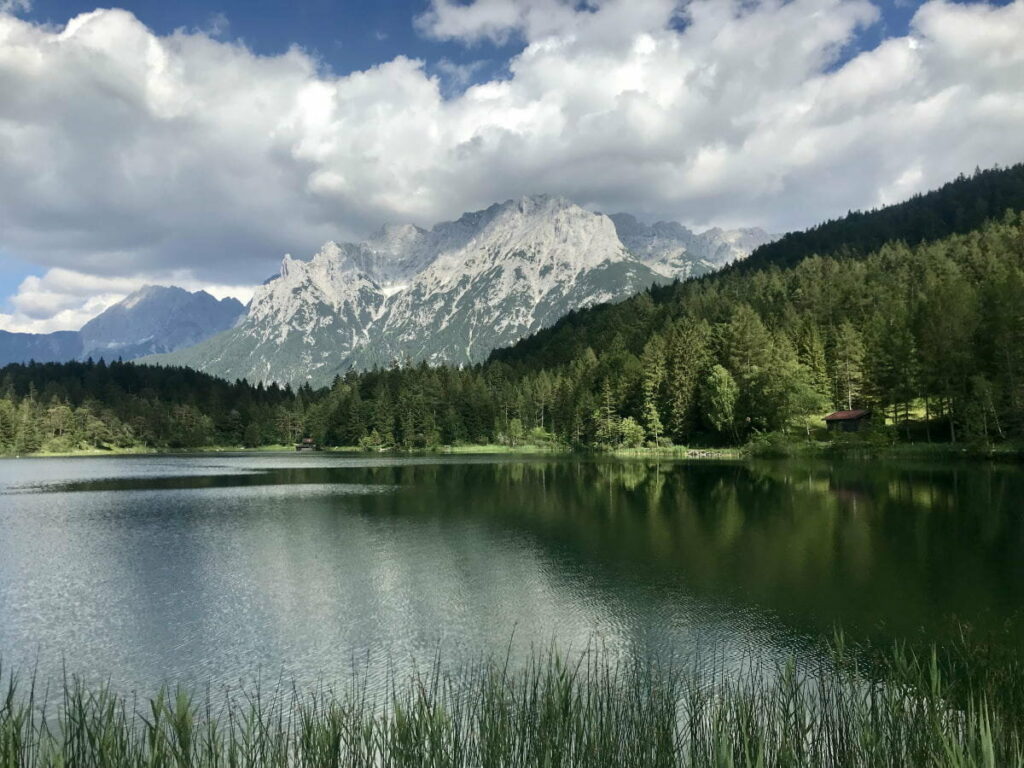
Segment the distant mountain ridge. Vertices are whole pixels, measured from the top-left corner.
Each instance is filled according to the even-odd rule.
[[[44,334],[13,332],[0,330],[0,365],[33,360],[40,362],[60,362],[81,359],[83,346],[79,331],[60,331]]]
[[[204,291],[190,292],[174,286],[144,286],[88,322],[78,331],[63,331],[46,334],[15,333],[0,331],[0,365],[31,360],[42,362],[94,359],[134,359],[142,356],[173,351],[199,342],[230,327],[243,316],[246,307],[234,298],[217,299]]]
[[[707,273],[744,258],[756,248],[770,241],[773,237],[760,228],[745,228],[734,230],[714,228],[698,234],[677,222],[661,221],[648,225],[629,214],[610,214],[620,240],[629,251],[653,270],[666,277],[680,279]]]
[[[146,360],[167,365],[184,365],[227,378],[323,385],[350,368],[363,369],[400,362],[467,363],[483,361],[491,351],[548,326],[573,309],[620,300],[651,285],[706,272],[745,254],[771,237],[760,230],[712,231],[698,235],[677,224],[644,225],[624,213],[611,217],[589,211],[559,196],[536,195],[499,203],[427,229],[410,225],[386,226],[364,243],[326,243],[309,262],[284,257],[279,275],[256,290],[245,319],[235,327],[193,347]]]
[[[219,300],[204,291],[190,292],[175,286],[144,286],[84,325],[80,331],[85,356],[132,359],[146,355],[167,352],[195,344],[232,326],[245,312],[244,304],[231,297]]]

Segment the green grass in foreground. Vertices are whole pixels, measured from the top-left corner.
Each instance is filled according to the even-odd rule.
[[[342,692],[282,690],[196,699],[182,691],[161,693],[147,701],[121,697],[107,688],[90,688],[72,677],[55,700],[46,701],[28,682],[8,675],[6,699],[0,699],[0,765],[4,768],[80,767],[351,766],[435,767],[490,766],[712,766],[717,767],[929,766],[949,768],[1022,766],[1022,665],[1013,658],[995,661],[981,653],[918,656],[899,648],[869,678],[840,646],[833,647],[832,661],[808,669],[791,663],[768,670],[751,662],[738,678],[705,673],[669,673],[653,668],[613,664],[599,654],[583,655],[573,664],[545,654],[514,672],[502,663],[474,665],[453,676],[434,671],[405,681],[392,681],[387,696],[374,698],[358,683]]]

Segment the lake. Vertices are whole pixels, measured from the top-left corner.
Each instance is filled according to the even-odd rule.
[[[834,464],[654,461],[559,457],[365,457],[330,454],[205,454],[207,455],[0,460],[0,661],[54,681],[63,669],[124,688],[151,691],[162,681],[214,687],[262,678],[307,683],[344,681],[356,672],[382,684],[387,670],[500,656],[524,657],[537,647],[581,650],[593,645],[624,657],[683,659],[698,664],[808,652],[838,624],[855,639],[944,639],[962,622],[1024,649],[1019,610],[1024,601],[1024,472],[1009,466],[849,462]]]

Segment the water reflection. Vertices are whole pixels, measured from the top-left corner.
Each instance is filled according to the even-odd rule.
[[[553,642],[578,649],[594,641],[621,655],[700,657],[710,648],[729,658],[750,651],[773,656],[803,649],[839,622],[851,634],[887,639],[907,636],[944,637],[953,616],[990,631],[1011,624],[1002,641],[1022,644],[1017,613],[1024,590],[1021,513],[1023,475],[1014,468],[866,465],[740,464],[552,459],[241,456],[222,457],[0,462],[0,651],[5,661],[38,661],[44,673],[57,673],[62,657],[71,668],[133,688],[166,679],[218,684],[252,676],[254,668],[302,681],[343,678],[354,664],[369,661],[374,676],[389,664],[428,663],[438,650],[450,659],[506,652],[521,654]]]

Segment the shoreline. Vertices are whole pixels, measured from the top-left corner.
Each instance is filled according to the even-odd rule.
[[[493,445],[441,446],[431,449],[368,451],[355,446],[333,446],[311,451],[297,452],[292,446],[272,445],[258,447],[226,446],[206,446],[184,449],[159,448],[101,449],[86,449],[77,451],[41,452],[18,455],[0,455],[4,459],[19,459],[140,456],[174,456],[223,453],[240,454],[290,454],[305,455],[347,454],[384,457],[388,456],[475,455],[540,456],[564,457],[571,456],[600,456],[622,458],[655,458],[735,460],[745,457],[742,449],[672,448],[656,448],[620,449],[609,451],[583,451],[566,448],[528,445],[513,447]]]
[[[409,450],[366,450],[356,446],[331,446],[308,452],[320,455],[331,454],[346,454],[370,456],[490,455],[495,456],[607,457],[623,459],[665,459],[727,461],[750,460],[842,460],[929,459],[954,462],[965,461],[982,461],[1008,463],[1024,461],[1024,448],[1015,445],[999,446],[971,446],[943,443],[899,443],[888,446],[838,446],[832,443],[791,442],[773,446],[768,450],[756,445],[721,448],[674,446],[664,447],[622,448],[610,450],[578,450],[562,446],[536,445],[511,446],[496,444],[439,446],[433,448]],[[120,448],[97,448],[68,451],[44,451],[20,455],[0,454],[0,459],[77,458],[136,456],[173,456],[222,453],[243,454],[298,454],[292,445],[277,444],[255,447],[233,446],[201,446],[181,449],[144,447]]]

